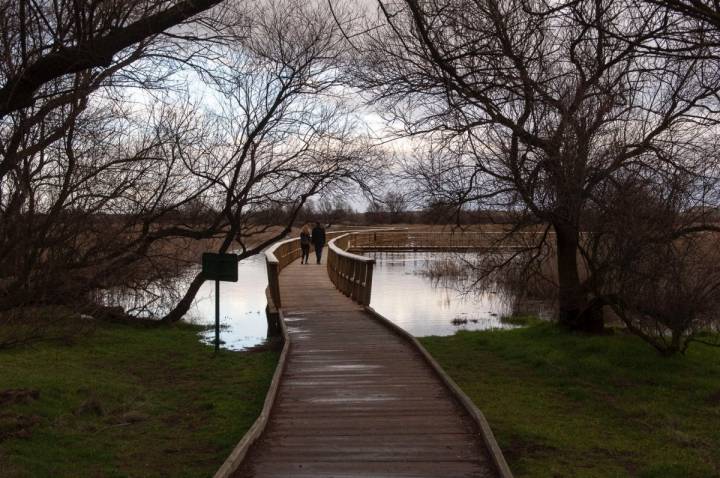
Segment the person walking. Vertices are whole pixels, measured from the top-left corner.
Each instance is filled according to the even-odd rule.
[[[326,240],[325,230],[318,221],[312,231],[312,242],[315,248],[315,252],[317,261],[317,265],[321,263],[322,253]]]
[[[307,224],[303,226],[300,235],[300,242],[302,253],[301,264],[308,264],[309,255],[311,240],[311,234],[310,229]]]

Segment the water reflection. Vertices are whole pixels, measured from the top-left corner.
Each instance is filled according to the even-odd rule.
[[[376,259],[373,278],[371,306],[380,313],[399,325],[415,336],[444,335],[452,335],[458,330],[480,330],[492,328],[512,328],[513,326],[502,323],[499,318],[511,312],[509,302],[500,291],[486,290],[471,294],[463,293],[452,280],[437,280],[428,276],[427,271],[433,269],[433,263],[451,262],[460,259],[472,260],[470,254],[463,258],[456,253],[432,253],[414,252],[412,253],[367,253]]]
[[[238,263],[238,282],[220,282],[220,301],[221,347],[233,350],[241,350],[262,344],[267,340],[267,323],[265,311],[266,304],[265,289],[267,285],[267,277],[264,254],[257,254]],[[116,289],[103,293],[103,301],[108,305],[119,305],[125,310],[137,316],[161,317],[175,304],[180,294],[184,293],[189,282],[199,270],[199,266],[189,268],[183,276],[159,283],[151,284],[140,292]],[[201,287],[187,314],[183,317],[183,321],[209,327],[200,334],[201,341],[210,344],[214,343],[215,291],[215,281],[206,281]]]
[[[463,293],[454,276],[437,279],[429,276],[427,271],[448,270],[448,264],[472,260],[472,254],[444,253],[379,253],[367,253],[377,259],[374,273],[371,305],[379,312],[416,336],[439,335],[451,335],[458,330],[480,330],[492,328],[511,328],[515,326],[502,323],[499,318],[512,313],[511,301],[500,291],[486,290],[471,294]],[[267,280],[264,255],[259,254],[239,262],[237,283],[221,282],[220,289],[221,296],[220,311],[222,348],[241,350],[262,344],[267,340],[266,302],[265,291]],[[163,316],[176,301],[198,269],[192,268],[182,277],[148,287],[141,295],[119,290],[108,291],[104,298],[106,305],[118,305],[140,316]],[[209,327],[201,333],[201,341],[212,345],[214,338],[214,281],[204,282],[184,320]],[[535,305],[529,313],[538,313]]]
[[[267,277],[264,254],[257,254],[238,263],[238,282],[220,282],[220,307],[221,339],[223,347],[234,350],[241,350],[264,343],[267,338],[267,322],[265,310],[267,303],[265,292],[267,285]],[[203,325],[214,325],[215,303],[214,291],[215,287],[214,281],[206,281],[198,293],[191,309],[184,320]],[[206,343],[214,343],[214,329],[210,328],[201,334],[202,341]]]

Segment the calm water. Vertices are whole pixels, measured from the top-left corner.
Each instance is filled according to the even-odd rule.
[[[433,261],[443,261],[458,256],[453,253],[376,253],[368,254],[376,258],[372,288],[371,307],[415,336],[442,335],[452,335],[458,330],[476,330],[511,327],[500,322],[499,318],[510,313],[510,308],[502,295],[493,291],[482,291],[478,293],[468,294],[462,292],[450,281],[435,281],[424,273],[431,266]]]
[[[266,305],[265,290],[267,286],[267,278],[264,253],[242,260],[238,265],[238,282],[220,282],[220,318],[222,347],[234,350],[241,350],[264,343],[267,338],[267,324],[265,310]],[[168,281],[162,284],[151,284],[146,291],[135,293],[118,289],[107,290],[102,299],[109,305],[118,305],[134,315],[141,317],[161,317],[167,313],[185,291],[188,284],[199,270],[199,265],[188,269],[185,275]],[[201,287],[188,313],[183,317],[183,321],[210,327],[200,334],[203,342],[214,343],[215,303],[215,281],[206,281]]]
[[[370,253],[376,258],[371,305],[382,314],[416,336],[450,335],[459,330],[478,330],[492,328],[509,328],[498,319],[511,310],[502,295],[490,290],[475,294],[464,294],[450,281],[435,281],[425,273],[435,261],[443,261],[452,258],[451,254],[425,253]],[[241,350],[262,344],[267,340],[267,324],[265,312],[267,279],[264,254],[259,254],[239,262],[238,283],[220,282],[220,314],[222,347],[234,350]],[[211,344],[214,340],[214,281],[204,283],[183,320],[209,327],[201,333],[201,341]],[[198,269],[192,268],[185,277],[175,279],[171,285],[157,286],[156,297],[167,297],[166,304],[156,303],[137,315],[163,316],[173,302],[168,291],[173,288],[182,291]],[[133,310],[134,304],[147,300],[147,296],[133,298],[119,291],[114,291],[105,298],[110,303],[123,306],[127,310]]]
[[[220,321],[221,327],[220,336],[224,349],[241,350],[264,343],[267,338],[267,323],[265,310],[267,303],[265,295],[267,284],[267,276],[265,264],[265,257],[262,253],[241,261],[238,265],[238,282],[220,282]],[[196,324],[214,326],[215,304],[215,281],[206,281],[198,293],[191,309],[185,317],[186,320]],[[214,327],[202,333],[202,340],[207,343],[214,343]]]
[[[372,298],[372,306],[382,314],[416,336],[437,335],[450,335],[459,330],[474,330],[509,327],[499,321],[499,317],[508,313],[509,309],[500,295],[489,291],[478,294],[464,294],[450,284],[438,283],[423,273],[433,262],[447,259],[450,254],[412,253],[373,253],[377,261],[374,272]],[[260,254],[239,263],[238,283],[221,282],[221,339],[227,349],[239,350],[261,344],[266,340],[267,324],[265,315],[267,278],[264,255]],[[214,282],[206,282],[198,294],[191,310],[184,319],[197,324],[214,325]],[[214,339],[214,329],[202,333],[202,340],[210,344]]]

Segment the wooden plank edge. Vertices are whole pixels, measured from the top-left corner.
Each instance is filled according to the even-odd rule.
[[[439,377],[454,397],[467,411],[477,425],[493,462],[501,478],[513,478],[513,475],[495,438],[490,426],[484,415],[470,399],[415,337],[402,328],[379,313],[370,306],[366,306],[365,310],[374,318],[411,343]]]
[[[240,466],[247,454],[251,446],[255,443],[265,430],[273,407],[276,400],[281,379],[286,367],[287,358],[290,347],[290,340],[282,309],[278,307],[277,312],[283,340],[283,348],[270,385],[267,392],[262,410],[258,417],[229,455],[222,465],[214,475],[214,478],[229,478]]]

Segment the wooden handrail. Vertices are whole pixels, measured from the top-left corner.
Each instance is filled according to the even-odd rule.
[[[398,231],[385,231],[363,232],[354,233],[349,249],[356,252],[369,250],[380,251],[402,251],[425,250],[433,251],[452,250],[491,250],[514,249],[532,246],[544,233],[530,233],[526,232],[509,234],[505,232],[491,231],[414,231],[410,230]]]
[[[330,250],[339,255],[349,259],[364,262],[375,262],[375,259],[365,256],[349,252],[340,247],[349,247],[350,243],[349,239],[357,233],[350,232],[342,235],[330,241],[328,245]]]
[[[442,250],[470,248],[487,248],[500,249],[504,247],[518,248],[521,244],[516,240],[506,241],[507,233],[494,231],[481,232],[477,231],[414,231],[406,229],[387,228],[350,231],[337,231],[327,232],[328,238],[332,238],[328,244],[328,273],[331,280],[340,291],[362,305],[370,305],[374,259],[348,252],[353,249],[358,250],[389,250],[415,247]],[[297,237],[278,242],[265,251],[268,280],[268,294],[274,308],[282,308],[279,280],[280,272],[288,265],[298,259],[301,255],[300,241]]]
[[[417,231],[393,228],[338,231],[326,232],[328,239],[332,238],[328,244],[328,275],[335,286],[343,293],[362,305],[370,305],[373,271],[376,260],[348,251],[377,250],[451,250],[496,249],[527,247],[527,243],[522,238],[529,238],[541,236],[539,232],[523,232],[510,235],[506,232],[494,231]],[[280,271],[301,256],[300,240],[296,237],[276,243],[265,251],[268,280],[268,296],[277,310],[282,307],[279,279]]]
[[[278,309],[282,307],[281,292],[280,293],[279,277],[280,273],[285,267],[301,257],[302,251],[299,237],[296,237],[277,242],[265,251],[266,265],[268,281],[269,296],[273,303],[271,307]],[[344,231],[329,231],[325,233],[328,239],[352,232],[353,231],[342,230]]]
[[[295,255],[295,249],[301,250],[299,246],[299,238],[291,238],[277,243],[267,249],[265,253],[268,281],[269,299],[273,302],[272,306],[277,310],[282,306],[279,282],[279,275],[282,269],[295,259],[288,260]]]
[[[349,233],[338,237],[329,242],[328,263],[328,274],[331,280],[338,290],[355,301],[363,305],[370,305],[373,271],[375,260],[371,258],[351,253],[346,251],[350,244],[350,240],[356,233]]]
[[[300,244],[300,238],[296,237],[278,242],[266,250],[265,254],[269,294],[275,308],[278,309],[282,307],[279,279],[280,272],[288,265],[302,256],[302,250]],[[336,235],[340,232],[331,232],[327,235]]]
[[[494,231],[414,231],[406,229],[376,229],[350,232],[339,236],[329,242],[328,263],[328,275],[337,289],[360,304],[368,306],[370,303],[375,259],[350,252],[368,250],[386,251],[399,250],[473,250],[484,249],[501,250],[505,248],[515,249],[528,246],[518,235],[510,238],[507,233]],[[532,232],[533,236],[519,236],[533,238],[539,235]]]

